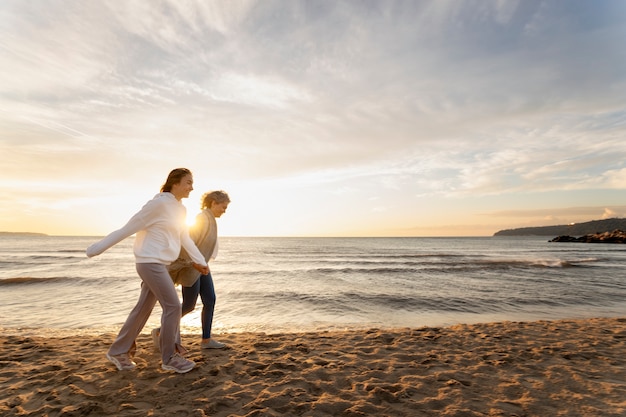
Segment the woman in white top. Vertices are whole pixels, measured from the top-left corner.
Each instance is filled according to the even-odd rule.
[[[167,270],[167,266],[178,258],[181,247],[187,251],[197,271],[203,274],[208,273],[208,264],[190,237],[185,223],[186,210],[181,202],[181,198],[187,198],[193,189],[193,176],[187,168],[178,168],[171,171],[159,194],[149,201],[120,229],[115,231],[87,248],[86,253],[89,258],[98,255],[131,235],[136,234],[133,250],[136,261],[136,269],[142,281],[139,299],[106,355],[109,360],[120,370],[134,369],[136,365],[132,358],[136,349],[135,341],[149,317],[158,300],[162,308],[160,345],[162,356],[162,368],[180,373],[188,372],[195,366],[194,362],[183,357],[186,351],[181,345],[180,332],[181,305],[173,283]]]

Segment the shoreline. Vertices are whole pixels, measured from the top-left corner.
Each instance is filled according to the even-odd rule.
[[[137,370],[121,373],[103,357],[115,334],[81,334],[80,330],[53,336],[2,333],[0,337],[0,414],[8,416],[47,415],[51,416],[108,415],[126,416],[165,415],[218,416],[276,416],[291,415],[314,416],[539,416],[554,415],[583,416],[620,416],[626,413],[626,317],[523,322],[502,322],[431,327],[308,332],[300,333],[229,333],[214,337],[230,346],[223,350],[200,350],[198,335],[183,334],[183,342],[189,351],[188,357],[197,363],[196,369],[182,375],[161,371],[159,354],[153,350],[150,336],[142,333],[138,339]]]
[[[276,324],[258,323],[253,325],[248,322],[244,325],[242,320],[235,320],[235,324],[226,327],[219,319],[214,324],[212,330],[215,334],[261,334],[265,335],[315,333],[352,331],[367,331],[373,329],[384,331],[392,331],[400,329],[435,328],[447,328],[459,325],[476,325],[490,323],[513,322],[533,322],[567,320],[577,320],[626,317],[626,307],[606,306],[599,311],[592,312],[569,308],[561,310],[536,312],[494,313],[445,313],[431,314],[427,312],[420,316],[420,322],[408,324],[408,321],[391,325],[384,325],[380,322],[357,322],[336,324],[326,323],[311,324],[301,323]],[[28,327],[24,326],[4,327],[0,322],[0,334],[7,335],[38,336],[43,337],[67,337],[75,335],[90,337],[100,337],[107,334],[116,335],[124,324],[123,320],[118,323],[102,325],[95,327]],[[183,337],[201,333],[200,308],[196,308],[194,312],[182,318],[181,325],[181,333]],[[152,328],[160,326],[160,308],[158,304],[140,334],[149,335]]]

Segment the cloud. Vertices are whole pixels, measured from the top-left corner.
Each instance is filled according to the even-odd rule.
[[[11,0],[0,5],[0,142],[0,171],[36,184],[45,179],[67,181],[79,172],[119,184],[130,179],[161,176],[165,166],[191,166],[203,176],[232,181],[271,182],[295,189],[299,183],[319,197],[334,187],[337,195],[367,198],[378,193],[391,200],[400,192],[408,205],[419,199],[434,202],[567,191],[579,197],[584,190],[616,190],[625,188],[626,153],[625,134],[626,57],[621,41],[626,35],[623,2],[463,1],[371,1],[321,2],[299,1],[202,1],[180,0],[79,2],[73,1],[36,3]],[[380,203],[387,211],[401,203]]]

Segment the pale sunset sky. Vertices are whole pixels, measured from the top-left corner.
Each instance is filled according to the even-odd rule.
[[[0,8],[0,231],[45,233],[52,235],[103,235],[123,226],[160,188],[171,168],[186,167],[194,172],[195,189],[185,202],[190,218],[196,217],[202,192],[217,189],[227,190],[233,203],[218,222],[221,236],[489,236],[501,229],[560,224],[626,216],[626,1],[618,0],[450,0],[371,1],[293,0],[137,0],[2,0]]]

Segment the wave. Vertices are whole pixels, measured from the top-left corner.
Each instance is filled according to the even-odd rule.
[[[42,283],[76,281],[78,278],[62,277],[15,277],[13,278],[8,278],[0,279],[0,286],[11,285]]]
[[[474,259],[457,262],[416,262],[412,261],[406,262],[382,262],[362,261],[350,263],[344,262],[338,263],[328,262],[324,265],[312,268],[303,267],[297,268],[287,265],[279,269],[262,269],[254,271],[254,274],[260,276],[277,274],[294,275],[298,274],[317,275],[376,275],[434,273],[447,273],[454,272],[458,273],[482,271],[487,272],[505,270],[548,269],[563,269],[570,268],[591,267],[600,260],[594,258],[576,260],[554,259],[501,260],[491,259],[478,260]],[[227,274],[232,271],[223,271]]]
[[[473,262],[477,267],[493,267],[497,268],[508,267],[526,267],[549,268],[562,268],[579,267],[598,261],[598,259],[592,258],[587,259],[574,260],[556,259],[538,259],[516,260],[489,260]]]
[[[46,260],[56,260],[71,259],[84,258],[81,256],[69,255],[65,254],[51,255],[45,254],[47,255],[33,255],[23,258],[25,259]]]
[[[549,307],[565,307],[578,306],[582,304],[602,306],[608,303],[615,303],[621,301],[620,297],[607,295],[599,297],[589,298],[582,294],[562,295],[558,297],[534,294],[534,296],[527,298],[513,296],[487,297],[449,297],[400,294],[372,294],[353,292],[346,292],[334,294],[307,294],[289,291],[259,294],[247,292],[231,293],[231,297],[246,300],[257,310],[266,311],[277,310],[281,313],[289,314],[301,311],[314,311],[318,313],[341,315],[348,314],[370,313],[374,311],[385,312],[421,313],[428,312],[482,314],[516,310],[527,311]]]
[[[15,257],[11,258],[11,257],[4,260],[0,261],[0,265],[4,267],[12,266],[27,265],[35,264],[38,265],[46,265],[58,263],[63,262],[71,263],[75,263],[82,260],[84,258],[79,256],[65,255],[30,255],[30,256],[19,258]]]

